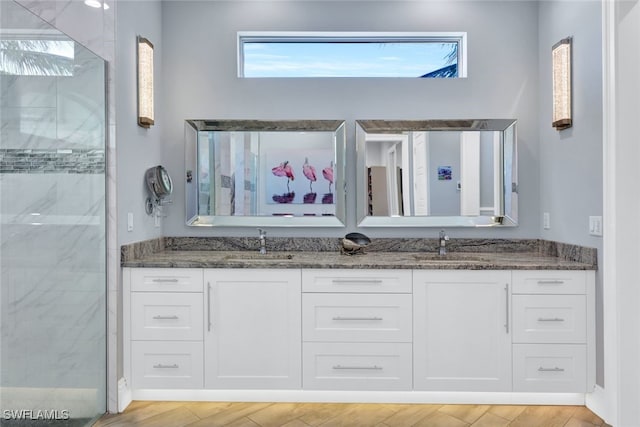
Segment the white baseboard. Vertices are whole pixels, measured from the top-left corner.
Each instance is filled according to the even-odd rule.
[[[486,404],[552,405],[585,405],[585,393],[536,393],[482,392],[449,392],[393,391],[321,391],[299,390],[173,390],[140,389],[132,391],[132,400],[196,401],[289,402],[380,403]]]
[[[591,411],[597,415],[607,423],[613,426],[613,422],[609,400],[604,388],[596,385],[593,393],[587,394],[585,404]]]
[[[118,381],[118,412],[123,412],[126,408],[133,400],[132,391],[129,386],[125,378],[120,378]]]

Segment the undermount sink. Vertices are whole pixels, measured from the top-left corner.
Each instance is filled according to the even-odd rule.
[[[257,252],[248,252],[246,253],[240,253],[232,254],[225,256],[225,260],[230,261],[262,261],[285,260],[292,260],[294,256],[293,254],[284,253],[271,253],[261,254]]]
[[[448,253],[444,255],[441,255],[437,253],[423,253],[412,255],[416,261],[429,261],[452,262],[485,262],[491,260],[491,259],[487,254],[475,253],[455,252],[453,253]]]

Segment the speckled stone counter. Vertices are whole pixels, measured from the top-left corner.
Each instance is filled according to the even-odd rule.
[[[399,269],[457,269],[482,270],[597,270],[597,255],[595,249],[541,240],[471,239],[455,239],[448,244],[449,255],[441,256],[436,254],[437,241],[433,239],[375,239],[364,254],[344,255],[339,252],[340,238],[295,238],[271,238],[268,243],[271,250],[265,256],[257,253],[256,238],[174,238],[170,237],[122,246],[122,265],[126,267],[187,268],[298,268]]]

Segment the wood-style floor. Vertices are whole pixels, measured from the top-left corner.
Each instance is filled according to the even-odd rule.
[[[180,426],[277,427],[338,426],[361,427],[427,426],[438,427],[580,427],[607,426],[600,418],[583,406],[524,406],[502,405],[457,405],[369,404],[299,403],[161,402],[135,401],[121,414],[104,416],[94,425],[99,427],[138,426],[176,427]]]

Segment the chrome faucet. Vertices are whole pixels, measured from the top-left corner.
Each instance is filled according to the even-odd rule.
[[[260,246],[259,249],[259,253],[263,255],[267,253],[266,244],[266,234],[267,234],[265,230],[258,228],[259,236],[259,242]]]
[[[449,239],[449,238],[448,234],[447,236],[444,229],[442,229],[439,234],[439,255],[443,256],[446,255],[447,251],[446,247],[446,243]]]

